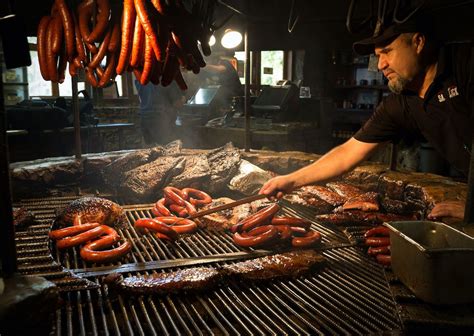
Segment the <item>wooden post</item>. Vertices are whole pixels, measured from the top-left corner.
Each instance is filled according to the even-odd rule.
[[[250,118],[250,51],[248,45],[248,22],[246,25],[244,36],[245,63],[244,65],[245,73],[245,95],[244,99],[245,115],[245,151],[248,152],[250,151],[251,143]]]
[[[74,117],[74,126],[75,148],[75,154],[76,160],[80,160],[82,156],[81,132],[80,123],[80,115],[78,97],[78,83],[77,76],[72,76],[71,80],[72,90],[72,109]]]
[[[6,121],[6,112],[4,104],[3,82],[0,79],[0,183],[1,187],[0,198],[0,263],[1,276],[6,277],[12,276],[17,271],[17,264],[15,238],[15,230],[13,222],[13,218],[11,192],[10,176],[9,171],[9,162],[8,143]],[[0,74],[2,69],[0,64]]]

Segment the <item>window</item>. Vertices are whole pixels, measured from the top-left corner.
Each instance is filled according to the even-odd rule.
[[[238,63],[237,70],[241,84],[245,84],[245,72],[244,68],[245,60],[245,52],[243,51],[237,51],[239,52],[235,52],[235,58],[236,58]]]
[[[278,81],[283,79],[284,52],[280,50],[276,51],[261,51],[261,85],[275,85]]]
[[[52,87],[52,83],[49,81],[45,81],[41,75],[36,47],[37,37],[28,37],[28,41],[30,44],[30,55],[32,63],[31,66],[27,67],[28,83],[28,90],[29,96],[52,96],[53,92]],[[62,84],[58,84],[59,94],[61,96],[72,96],[72,87],[71,78],[67,66],[65,74],[65,79]],[[117,75],[115,79],[119,97],[123,96],[122,79],[122,75]],[[78,82],[78,91],[85,89],[85,82]],[[105,62],[101,65],[105,67]]]
[[[37,51],[30,51],[31,62],[32,62],[31,66],[27,67],[28,86],[29,96],[52,96],[52,88],[50,83],[45,81],[42,77],[40,71],[38,59]]]

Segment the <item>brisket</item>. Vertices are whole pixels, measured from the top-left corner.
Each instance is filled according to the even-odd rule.
[[[184,165],[184,169],[179,175],[173,176],[169,184],[170,185],[181,189],[182,188],[188,187],[200,189],[202,188],[204,184],[208,183],[210,179],[211,169],[208,161],[206,155],[191,155],[186,157],[185,158]]]
[[[183,147],[183,143],[180,139],[169,142],[171,143],[166,144],[163,148],[163,156],[174,156],[181,155],[182,147]]]
[[[238,171],[241,158],[240,151],[230,143],[229,143],[224,146],[211,151],[206,155],[211,169],[211,174],[209,182],[204,188],[208,193],[213,194],[223,191],[232,178]]]
[[[310,207],[314,210],[316,214],[323,214],[332,212],[334,208],[332,205],[325,201],[319,198],[315,197],[310,197],[304,198],[297,194],[289,194],[284,196],[284,199],[289,201],[291,203],[299,204]]]
[[[214,269],[210,268],[200,267],[186,269],[165,273],[157,273],[146,276],[133,276],[124,278],[119,274],[113,273],[105,277],[104,281],[113,289],[133,295],[153,294],[160,295],[165,295],[173,293],[191,292],[211,290],[225,281],[228,282],[235,279],[248,282],[248,281],[255,282],[283,278],[294,278],[308,272],[316,267],[324,264],[324,257],[320,254],[312,250],[299,250],[280,254],[258,258],[252,260],[244,261]]]
[[[335,192],[324,186],[305,186],[296,192],[305,199],[309,198],[313,198],[317,197],[328,203],[334,207],[341,205],[347,200]]]
[[[382,208],[388,213],[399,214],[406,214],[412,212],[413,210],[409,203],[404,201],[396,200],[388,198],[384,198],[383,200],[382,198],[381,204]]]
[[[348,199],[343,206],[343,210],[352,210],[373,211],[379,211],[380,207],[379,202],[379,194],[375,192],[367,192]]]
[[[355,198],[356,197],[363,193],[363,191],[359,188],[353,185],[341,182],[330,182],[332,183],[327,183],[326,186],[333,190],[338,194],[344,198],[347,199]]]
[[[163,153],[163,148],[159,146],[147,149],[139,150],[123,155],[104,167],[102,171],[102,175],[104,182],[112,186],[119,186],[123,182],[124,174],[129,171],[147,163],[154,160]]]
[[[169,180],[183,171],[184,167],[184,157],[160,157],[153,161],[129,171],[125,174],[123,183],[121,183],[120,188],[124,195],[126,195],[135,201],[155,201],[158,197],[161,188],[168,184]]]
[[[318,223],[325,224],[332,224],[340,226],[354,226],[379,225],[385,222],[393,221],[412,220],[416,220],[417,216],[414,214],[403,215],[393,214],[388,214],[377,212],[366,212],[358,210],[351,211],[346,211],[338,213],[326,214],[316,216],[315,219]]]
[[[198,219],[199,226],[212,230],[217,231],[222,231],[230,229],[230,227],[248,217],[252,213],[250,204],[243,204],[233,208],[220,211],[212,214],[206,215]],[[233,199],[223,197],[215,199],[210,203],[204,206],[201,210],[205,210],[210,208],[214,208],[221,205],[227,204],[234,201]]]

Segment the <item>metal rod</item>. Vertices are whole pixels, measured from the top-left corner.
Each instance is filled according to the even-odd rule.
[[[9,160],[6,117],[6,110],[4,104],[3,83],[0,79],[0,183],[1,187],[0,198],[0,264],[1,275],[5,277],[10,277],[17,271],[17,265],[15,239],[15,230],[13,222],[13,215],[11,193],[11,188],[9,170]],[[0,74],[2,69],[0,64]]]
[[[232,208],[243,204],[250,203],[254,201],[266,198],[268,196],[261,194],[256,194],[258,195],[254,195],[240,199],[236,201],[225,204],[211,208],[206,210],[200,211],[190,215],[190,216],[187,218],[192,219],[200,217],[220,211]]]
[[[250,120],[250,51],[248,45],[248,23],[246,23],[244,38],[245,62],[245,95],[244,99],[245,111],[245,151],[249,153],[251,145]]]
[[[72,86],[72,107],[74,118],[74,124],[75,146],[75,156],[77,160],[80,160],[82,155],[81,142],[80,115],[78,97],[78,85],[77,76],[72,76],[71,84]]]
[[[395,171],[396,171],[397,167],[397,149],[396,144],[392,142],[390,145],[390,170]]]
[[[474,135],[472,139],[470,165],[468,177],[468,191],[466,199],[464,218],[464,223],[469,224],[474,224],[474,168],[474,155],[472,154],[472,150],[474,150]]]

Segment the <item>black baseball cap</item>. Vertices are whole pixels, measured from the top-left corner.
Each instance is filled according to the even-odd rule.
[[[389,43],[401,34],[404,33],[411,33],[418,32],[426,34],[431,34],[433,29],[433,24],[431,16],[426,12],[418,11],[409,18],[405,22],[399,23],[392,20],[392,15],[388,15],[389,22],[385,24],[377,35],[358,41],[353,44],[353,50],[360,55],[366,55],[374,53],[375,45],[382,45],[385,43]]]

